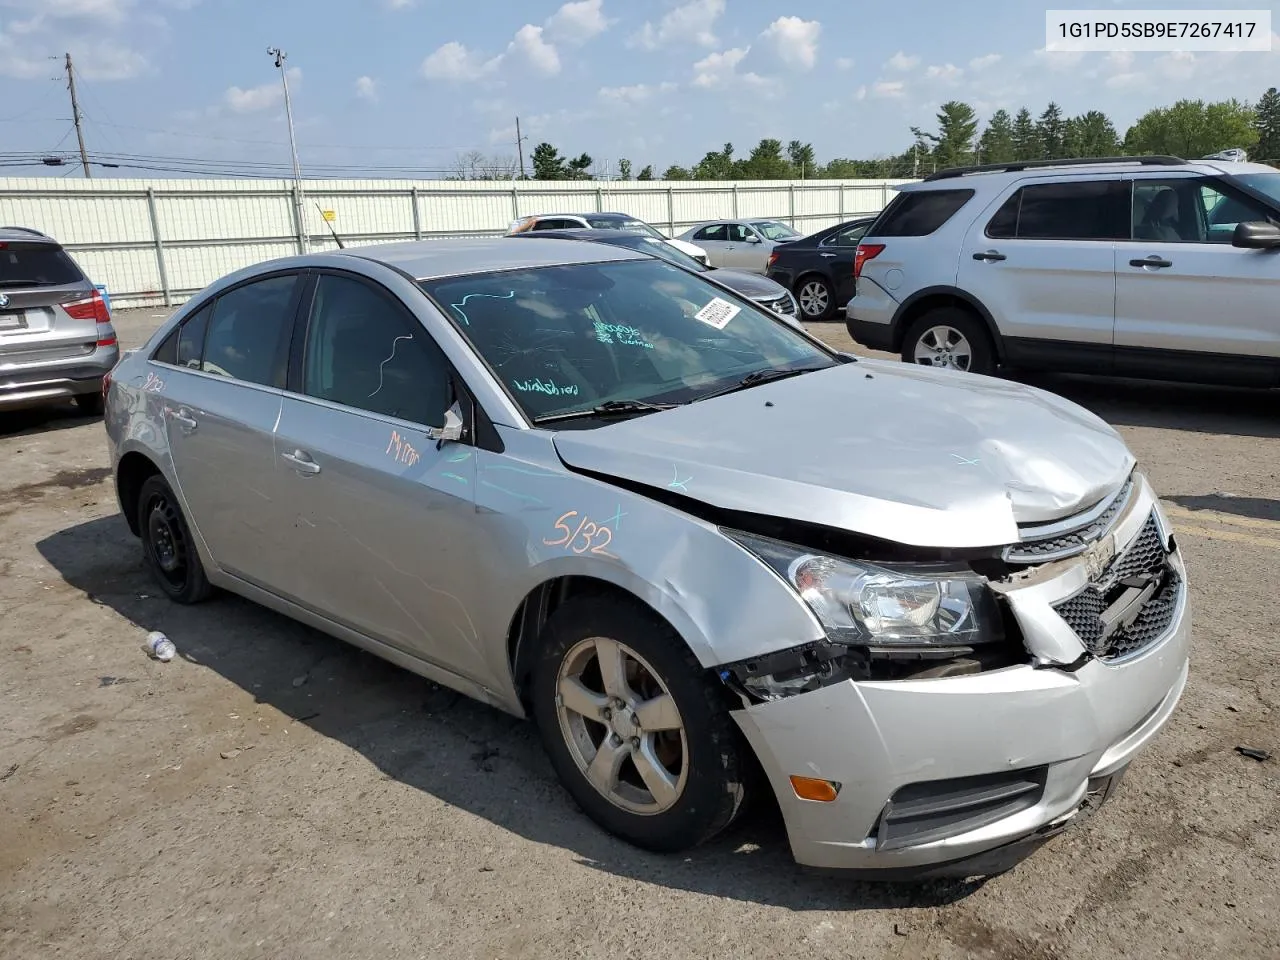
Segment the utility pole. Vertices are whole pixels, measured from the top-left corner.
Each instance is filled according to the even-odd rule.
[[[516,144],[518,152],[520,173],[520,179],[525,179],[525,169],[523,153],[523,143],[526,138],[521,136],[520,129],[520,121],[518,115],[516,118]]]
[[[295,185],[295,203],[299,237],[303,253],[307,252],[309,245],[309,237],[306,228],[304,197],[300,164],[297,150],[291,106],[291,102],[285,66],[287,54],[279,48],[269,48],[267,52],[273,58],[276,68],[280,70],[282,79]]]
[[[79,107],[75,84],[74,74],[71,55],[68,51],[65,55],[65,66],[70,94],[73,114],[73,120],[77,136],[84,174],[87,179],[92,177],[82,130],[82,115]]]

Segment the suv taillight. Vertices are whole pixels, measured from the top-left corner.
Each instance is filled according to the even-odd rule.
[[[885,249],[885,244],[876,244],[860,243],[856,249],[853,267],[853,279],[858,279],[866,262],[875,258]]]
[[[81,320],[93,320],[99,324],[109,324],[111,319],[105,300],[100,291],[94,290],[91,296],[66,303],[62,305],[65,312],[74,319]]]

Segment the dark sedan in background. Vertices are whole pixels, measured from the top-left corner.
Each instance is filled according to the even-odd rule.
[[[861,238],[875,219],[874,215],[844,222],[797,240],[775,247],[768,261],[766,276],[793,292],[798,302],[803,321],[828,320],[853,297],[854,290],[853,265],[856,248]]]

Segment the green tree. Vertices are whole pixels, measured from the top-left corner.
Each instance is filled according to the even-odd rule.
[[[1015,159],[1015,153],[1013,133],[1013,121],[1006,110],[1000,108],[992,116],[979,141],[978,150],[980,163],[1005,163]]]
[[[565,178],[575,180],[592,180],[589,170],[593,163],[593,158],[585,152],[566,163]]]
[[[619,169],[618,176],[620,180],[628,181],[632,179],[632,165],[630,160],[625,158],[621,158],[618,165]]]
[[[637,180],[642,181],[652,181],[654,178],[654,173],[652,165],[647,165],[641,169],[641,170],[637,177]]]
[[[948,101],[942,105],[937,115],[938,133],[928,133],[914,127],[910,128],[918,141],[929,143],[931,156],[938,169],[972,163],[974,143],[978,122],[972,106],[958,101]]]
[[[533,151],[532,159],[534,175],[534,179],[542,181],[563,179],[566,173],[565,162],[556,149],[551,144],[544,142],[538,144]]]
[[[1040,156],[1045,159],[1059,159],[1064,157],[1066,125],[1061,109],[1055,102],[1050,102],[1038,120],[1035,129],[1040,148]]]
[[[788,179],[791,174],[790,163],[783,157],[781,141],[767,138],[760,141],[747,160],[742,163],[739,172],[744,179],[765,180]]]
[[[662,177],[663,180],[690,180],[693,178],[691,172],[686,168],[676,165],[672,165],[667,168]]]
[[[1271,87],[1260,99],[1255,107],[1258,138],[1256,151],[1260,159],[1274,164],[1280,160],[1280,94],[1275,87]]]
[[[1182,100],[1171,106],[1152,110],[1139,119],[1126,133],[1125,148],[1128,153],[1171,155],[1193,159],[1231,148],[1252,149],[1259,141],[1255,110],[1235,99],[1214,103],[1206,103],[1200,100]]]
[[[1065,128],[1063,157],[1113,157],[1119,154],[1121,150],[1118,134],[1109,118],[1099,111],[1094,110],[1066,121]]]
[[[821,168],[819,176],[826,179],[859,179],[875,176],[873,170],[878,161],[872,160],[868,161],[839,158],[831,161]]]
[[[1036,127],[1029,110],[1024,107],[1016,114],[1013,125],[1013,135],[1014,160],[1022,161],[1042,159],[1041,146],[1037,134]]]
[[[801,179],[814,178],[818,173],[814,148],[810,144],[795,140],[791,140],[787,148],[787,156],[793,168],[793,175]]]
[[[692,170],[693,179],[704,180],[730,180],[735,178],[737,165],[733,157],[734,147],[732,143],[725,143],[720,151],[709,151],[699,163]]]

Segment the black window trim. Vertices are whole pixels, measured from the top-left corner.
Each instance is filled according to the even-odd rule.
[[[718,227],[725,229],[727,235],[728,222],[720,221],[705,224],[697,230],[695,234],[691,238],[691,242],[699,242],[698,234],[701,234]],[[717,240],[713,238],[702,238],[701,242],[732,242],[727,240]]]
[[[1128,178],[1122,174],[1085,177],[1058,177],[1016,182],[1013,193],[1000,195],[998,203],[983,227],[983,237],[996,241],[1079,243],[1109,243],[1128,242],[1132,240],[1132,187],[1127,184]],[[1130,236],[1125,238],[1025,237],[1016,235],[1020,220],[1023,192],[1030,187],[1092,183],[1125,183],[1128,194],[1124,222],[1128,224],[1127,230]],[[989,232],[991,223],[1013,196],[1019,197],[1019,215],[1015,223],[1014,236],[994,237]]]
[[[976,189],[969,187],[950,187],[943,189],[900,190],[880,212],[864,234],[864,238],[883,236],[890,239],[917,239],[935,235],[955,219],[975,197],[977,193]],[[890,221],[897,212],[897,208],[910,201],[910,198],[927,194],[944,194],[966,194],[962,203],[950,214],[929,232],[917,234],[903,234],[899,233],[881,234],[877,230],[881,225]],[[969,220],[970,227],[973,221]]]
[[[281,384],[262,384],[247,380],[211,373],[202,369],[182,366],[157,359],[157,355],[171,337],[180,335],[181,329],[207,309],[212,311],[201,342],[200,358],[203,363],[210,328],[215,317],[217,303],[228,294],[254,283],[282,276],[293,276],[297,278],[290,304],[292,310],[286,309],[286,316],[292,311],[292,317],[285,320],[287,325],[296,325],[303,292],[307,284],[309,270],[305,268],[293,267],[264,272],[245,279],[204,299],[193,309],[188,310],[151,352],[148,357],[149,363],[222,382],[228,382],[251,388],[280,393],[285,389]],[[290,351],[286,350],[283,357],[279,356],[280,346],[278,343],[276,363],[286,360],[286,384]]]
[[[1133,237],[1132,213],[1134,193],[1139,182],[1182,180],[1207,182],[1226,197],[1245,203],[1265,208],[1273,208],[1274,204],[1264,198],[1260,198],[1240,184],[1233,183],[1229,176],[1179,172],[1170,174],[1166,172],[1149,176],[1140,176],[1133,173],[1126,174],[1125,178],[1129,183],[1129,208],[1130,236],[1118,242],[1145,244],[1156,242]],[[1185,246],[1201,246],[1222,247],[1231,245],[1204,241],[1160,241]],[[1280,209],[1270,209],[1270,222],[1280,225]]]
[[[352,406],[304,393],[303,383],[306,348],[312,332],[312,310],[316,291],[321,276],[334,276],[360,283],[378,295],[391,301],[409,321],[414,339],[424,339],[440,356],[444,364],[452,398],[462,409],[464,428],[460,444],[501,452],[504,446],[491,419],[448,355],[417,316],[401,300],[395,293],[376,280],[358,272],[334,267],[310,269],[302,300],[295,318],[288,358],[288,372],[284,392],[290,397],[315,405],[423,433],[432,426]]]

